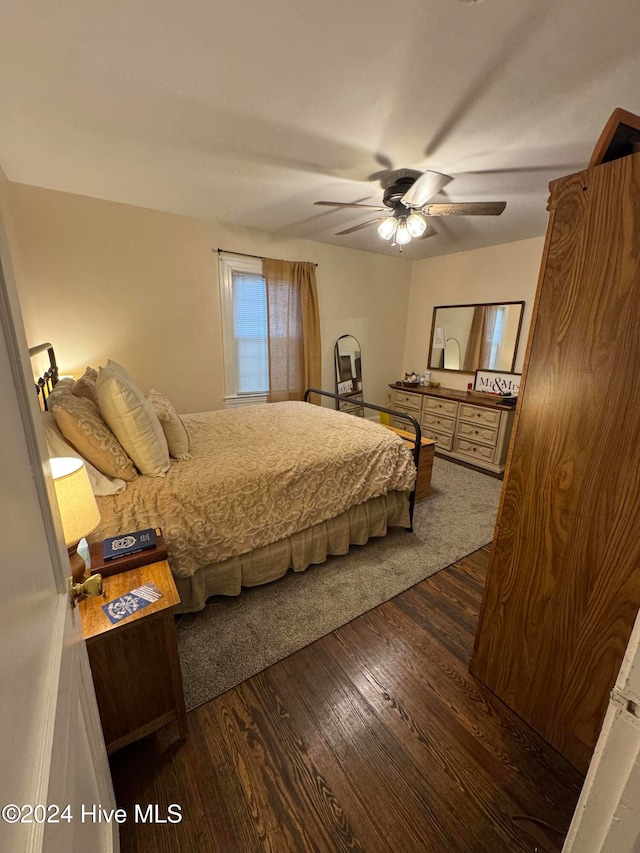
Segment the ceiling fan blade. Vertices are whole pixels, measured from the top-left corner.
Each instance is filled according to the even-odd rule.
[[[423,214],[431,216],[475,215],[500,215],[504,210],[506,206],[506,202],[472,202],[450,203],[436,203],[426,204],[422,209]]]
[[[316,201],[313,205],[340,207],[359,208],[378,211],[383,211],[388,210],[388,208],[379,206],[356,203],[349,203],[326,201]]]
[[[336,236],[344,235],[352,233],[361,229],[369,226],[373,224],[381,221],[387,217],[379,217],[349,228],[342,231],[336,233]]]
[[[435,171],[427,170],[415,181],[404,195],[401,200],[406,207],[417,208],[421,207],[432,198],[449,183],[454,179],[452,177]]]

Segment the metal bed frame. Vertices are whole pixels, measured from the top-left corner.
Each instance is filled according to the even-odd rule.
[[[56,361],[54,349],[52,344],[48,342],[29,348],[29,354],[31,358],[45,351],[48,353],[50,366],[35,383],[36,392],[43,409],[47,412],[47,398],[49,394],[58,381],[58,367]]]
[[[414,449],[412,453],[416,469],[418,472],[421,447],[421,428],[419,422],[410,415],[403,412],[363,401],[358,401],[330,392],[314,388],[307,388],[303,397],[304,402],[309,402],[309,395],[313,394],[339,401],[348,400],[350,404],[363,408],[369,409],[388,414],[396,418],[406,420],[412,426],[415,433]],[[409,501],[410,527],[406,528],[407,532],[413,532],[413,520],[417,482],[417,473],[416,476],[416,481],[410,494]]]

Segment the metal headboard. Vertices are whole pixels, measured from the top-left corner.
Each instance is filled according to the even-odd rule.
[[[29,348],[29,354],[31,358],[45,351],[48,353],[49,361],[49,368],[42,373],[35,383],[36,392],[42,408],[47,411],[47,398],[49,394],[58,381],[58,369],[56,361],[54,349],[52,343],[44,343]]]

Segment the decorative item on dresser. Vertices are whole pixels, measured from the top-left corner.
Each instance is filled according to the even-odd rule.
[[[640,501],[638,497],[640,462],[640,387],[638,383],[640,303],[640,156],[640,152],[597,165],[550,183],[549,221],[509,462],[504,484],[471,671],[581,771],[587,769],[640,604]]]
[[[392,394],[391,407],[410,414],[420,421],[423,436],[436,442],[435,452],[440,455],[466,462],[495,473],[504,473],[510,436],[514,419],[514,407],[499,398],[486,395],[482,398],[472,397],[465,392],[447,388],[419,387],[408,389],[399,383],[391,384]],[[392,419],[392,426],[403,427]]]

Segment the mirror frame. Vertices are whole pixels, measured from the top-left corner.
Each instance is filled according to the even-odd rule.
[[[433,314],[431,332],[427,359],[428,363],[427,369],[451,373],[458,373],[470,375],[475,375],[475,370],[465,370],[452,368],[436,367],[430,367],[431,356],[433,349],[433,342],[436,325],[436,312],[438,309],[453,308],[467,308],[518,305],[520,306],[520,314],[514,346],[514,351],[512,361],[509,369],[505,369],[501,372],[514,372],[523,320],[525,303],[525,300],[516,300],[512,301],[502,301],[486,303],[452,304],[454,305],[438,305],[433,307]],[[478,367],[477,369],[490,369],[486,368]]]
[[[334,345],[334,363],[335,377],[336,393],[338,393],[338,383],[341,381],[339,377],[340,373],[340,358],[339,345],[340,341],[346,338],[353,338],[356,342],[358,344],[360,356],[360,377],[350,377],[354,379],[359,378],[361,388],[344,397],[355,396],[358,394],[362,395],[362,376],[361,353],[361,346],[359,340],[353,335],[349,333],[345,333],[337,338]]]

